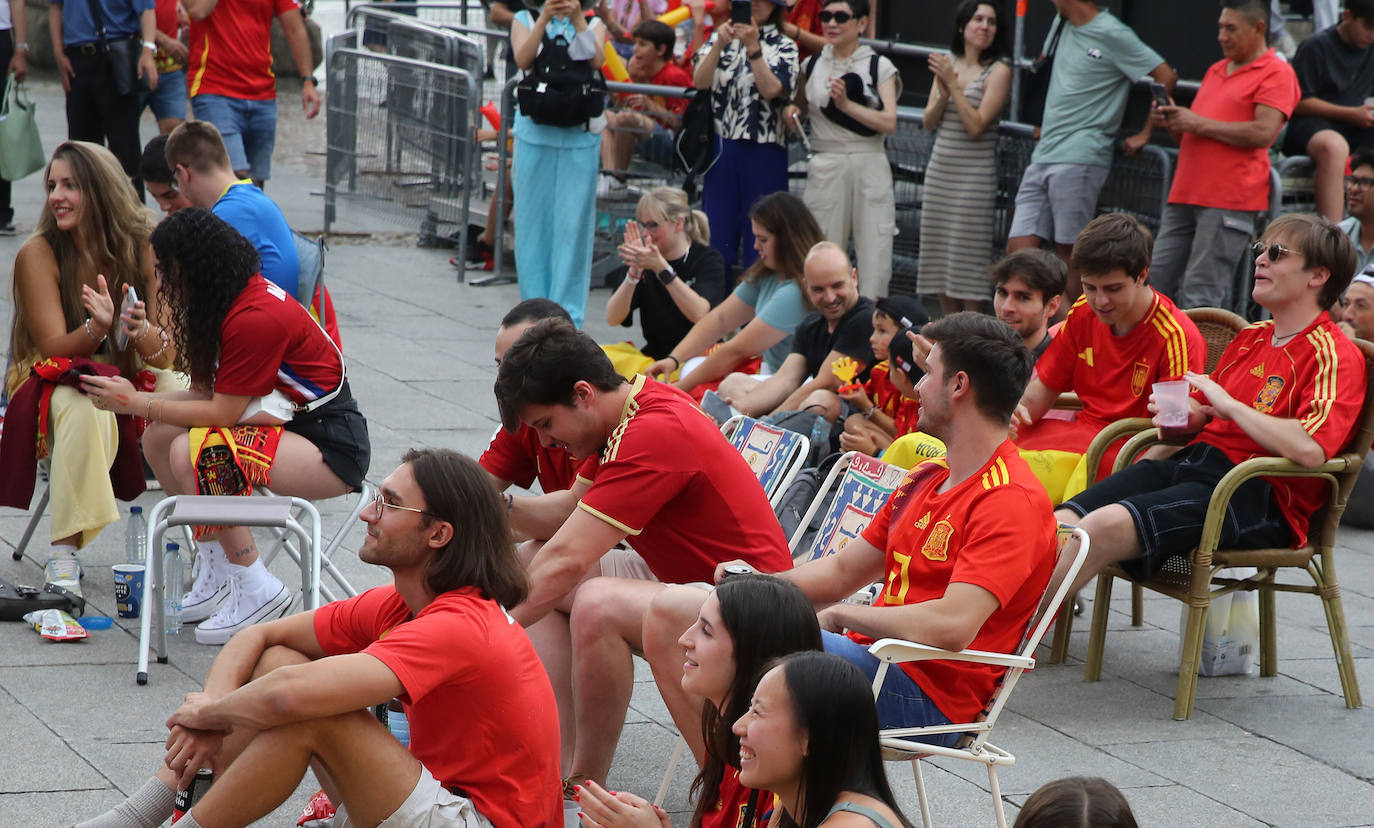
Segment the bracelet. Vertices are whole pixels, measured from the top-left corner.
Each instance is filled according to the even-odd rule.
[[[83,324],[83,328],[88,337],[98,346],[104,342],[106,338],[106,334],[98,337],[93,332],[91,326],[91,320],[89,316]]]
[[[872,420],[872,419],[877,411],[877,406],[873,406],[860,414],[866,420]]]
[[[513,513],[514,496],[507,492],[503,493],[506,503],[508,517]]]
[[[148,423],[154,422],[152,410],[154,399],[150,396],[147,406],[145,418],[144,418]]]
[[[752,53],[746,53],[746,56],[749,61],[752,61],[761,58],[763,54],[762,48]]]
[[[150,50],[156,52],[158,47],[155,42],[151,41],[142,41],[142,48]]]
[[[161,356],[167,349],[170,343],[170,339],[164,328],[159,328],[159,336],[161,343],[160,347],[151,354],[145,356],[140,355],[143,361],[147,363]]]
[[[143,329],[139,335],[133,338],[135,343],[142,341],[151,330],[152,328],[151,324],[145,319]]]
[[[678,358],[671,354],[670,354],[665,357],[665,359],[671,359],[674,363],[674,370],[677,370],[681,368],[681,362]]]

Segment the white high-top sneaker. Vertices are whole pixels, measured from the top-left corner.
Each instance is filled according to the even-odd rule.
[[[209,550],[202,548],[197,551],[192,568],[193,586],[182,598],[182,619],[184,623],[200,622],[214,615],[224,604],[229,597],[231,581],[228,562],[223,550]]]
[[[283,616],[289,608],[292,600],[291,592],[258,561],[247,567],[225,564],[230,571],[230,591],[228,599],[220,610],[197,627],[195,637],[199,644],[218,645],[227,643],[234,633],[251,625]]]

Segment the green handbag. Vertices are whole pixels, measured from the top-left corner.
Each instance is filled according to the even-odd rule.
[[[11,73],[6,84],[4,98],[0,105],[0,178],[11,181],[18,181],[43,168],[46,162],[36,122],[36,107],[23,85]]]

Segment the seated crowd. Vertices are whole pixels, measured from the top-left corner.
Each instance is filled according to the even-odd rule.
[[[365,510],[361,560],[390,569],[392,583],[292,616],[290,591],[265,567],[246,527],[198,527],[195,583],[183,601],[201,644],[223,644],[198,691],[171,713],[165,759],[131,797],[77,828],[161,825],[202,767],[215,779],[178,825],[246,825],[276,809],[312,770],[337,810],[334,825],[556,828],[571,797],[587,826],[666,826],[667,815],[636,794],[606,789],[634,685],[633,655],[647,659],[662,698],[700,767],[692,795],[692,826],[909,826],[883,773],[877,731],[975,721],[997,689],[1001,671],[939,658],[902,664],[874,695],[875,639],[900,638],[947,650],[1015,651],[1056,574],[1059,524],[1080,525],[1093,540],[1075,590],[1112,564],[1143,578],[1196,545],[1216,482],[1240,461],[1267,454],[1313,468],[1348,445],[1365,395],[1364,357],[1352,338],[1374,336],[1374,275],[1358,274],[1374,158],[1355,156],[1347,223],[1296,213],[1268,223],[1254,247],[1250,299],[1267,313],[1212,358],[1182,299],[1201,285],[1231,284],[1235,262],[1202,254],[1220,234],[1254,229],[1252,202],[1204,203],[1177,178],[1158,242],[1135,217],[1095,213],[1101,143],[1067,128],[1079,79],[1054,75],[1043,141],[1018,195],[1009,254],[985,268],[992,315],[964,309],[932,321],[916,296],[863,296],[887,285],[891,258],[857,211],[818,216],[836,192],[863,202],[861,169],[833,169],[806,200],[755,184],[775,174],[785,129],[777,99],[821,65],[856,58],[869,0],[752,0],[750,24],[718,19],[699,45],[694,78],[729,124],[699,213],[681,190],[651,190],[626,229],[606,322],[629,326],[637,309],[645,345],[598,343],[581,329],[588,276],[552,236],[521,255],[548,288],[576,269],[578,284],[523,292],[497,329],[495,395],[501,426],[477,461],[444,449],[409,450]],[[15,260],[12,396],[0,466],[32,475],[34,434],[51,459],[53,527],[47,579],[79,589],[78,551],[118,516],[113,499],[143,490],[125,466],[142,452],[167,493],[250,495],[256,486],[317,500],[359,490],[370,465],[367,424],[350,394],[341,339],[325,292],[300,295],[301,262],[280,209],[236,173],[214,126],[188,121],[145,152],[143,177],[169,216],[154,226],[112,154],[94,144],[62,143],[45,172],[49,194],[39,226]],[[719,430],[735,414],[779,421],[807,413],[821,453],[855,450],[910,469],[867,526],[835,553],[797,565],[758,475]],[[1254,0],[1225,0],[1219,23],[1223,53],[1192,109],[1156,103],[1144,131],[1166,125],[1193,166],[1261,155],[1289,115],[1339,118],[1307,97],[1316,54],[1277,68],[1264,39],[1268,10]],[[575,59],[600,63],[607,34],[638,80],[684,74],[651,2],[616,3],[589,22],[570,0],[552,0],[512,17],[517,64],[559,39]],[[1247,549],[1301,545],[1324,494],[1321,480],[1250,481],[1229,504],[1222,542]],[[1090,463],[1098,432],[1124,417],[1159,418],[1152,385],[1181,378],[1192,388],[1178,443],[1111,475],[1112,445]],[[868,138],[891,130],[856,99],[893,105],[899,81],[875,55],[871,78],[807,86],[838,156],[842,129]],[[979,138],[971,87],[995,77],[977,56],[991,48],[997,9],[971,1],[939,89],[971,142]],[[1095,72],[1177,79],[1157,54],[1090,0],[1058,0],[1067,40],[1123,47]],[[1027,801],[1017,825],[1052,825],[1060,812],[1096,809],[1134,825],[1121,794],[1100,779],[1048,785]],[[597,147],[618,170],[636,143],[660,144],[682,113],[653,100],[626,100]],[[529,122],[516,131],[517,203],[539,200],[530,177],[590,151]],[[397,700],[411,726],[404,747],[365,709]],[[1343,21],[1318,37],[1343,38],[1374,18],[1365,0],[1346,0]],[[1321,148],[1343,130],[1307,125],[1322,188]],[[825,37],[808,36],[788,15],[815,11]],[[590,194],[590,186],[540,205],[556,213]],[[965,733],[923,736],[932,745],[955,746]],[[875,583],[871,604],[846,600]],[[798,46],[816,48],[820,57],[799,64]]]

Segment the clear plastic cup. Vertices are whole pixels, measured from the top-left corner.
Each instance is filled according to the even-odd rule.
[[[1157,418],[1162,430],[1178,432],[1188,425],[1190,384],[1183,380],[1155,382],[1153,388],[1154,401],[1157,408]]]

